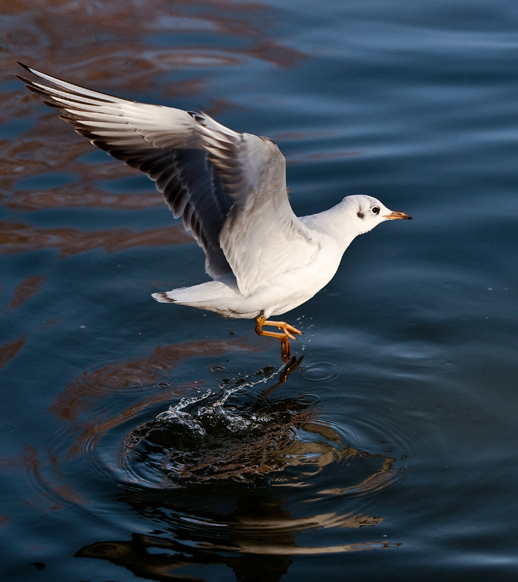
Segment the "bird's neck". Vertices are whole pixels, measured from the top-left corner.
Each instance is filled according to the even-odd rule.
[[[358,221],[354,219],[353,210],[350,205],[342,201],[333,207],[317,214],[305,216],[301,218],[306,226],[334,239],[343,253],[355,238],[362,233],[358,228]]]

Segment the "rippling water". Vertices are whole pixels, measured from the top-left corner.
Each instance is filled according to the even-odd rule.
[[[5,1],[0,8],[1,43],[0,188],[0,477],[1,580],[315,580],[515,580],[518,574],[516,531],[517,372],[518,114],[518,7],[513,2],[480,0],[310,2],[139,1],[85,2]],[[384,225],[353,243],[333,281],[317,296],[285,317],[305,333],[293,344],[294,362],[281,367],[278,342],[255,336],[251,322],[226,320],[191,309],[154,303],[150,293],[204,281],[203,256],[145,178],[94,149],[15,80],[16,60],[102,91],[132,99],[206,111],[231,128],[271,137],[287,156],[291,203],[299,215],[322,211],[348,194],[363,192],[415,217],[413,222]]]

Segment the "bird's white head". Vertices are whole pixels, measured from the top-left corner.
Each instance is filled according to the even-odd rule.
[[[353,195],[345,198],[342,203],[346,206],[348,212],[358,230],[358,234],[362,234],[371,230],[379,224],[387,220],[402,219],[412,220],[412,217],[402,212],[390,210],[377,199],[366,195]]]

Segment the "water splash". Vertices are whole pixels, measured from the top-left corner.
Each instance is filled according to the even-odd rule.
[[[207,430],[203,425],[208,423],[211,427],[215,427],[235,433],[257,429],[269,420],[267,415],[251,413],[240,412],[237,406],[226,406],[228,400],[237,392],[242,393],[255,387],[260,384],[266,384],[273,378],[280,374],[285,367],[284,365],[277,369],[262,370],[254,377],[247,376],[232,380],[222,380],[219,385],[220,391],[219,395],[209,388],[205,393],[195,396],[182,398],[178,403],[170,405],[167,411],[159,413],[154,419],[159,423],[181,426],[200,436],[207,436]],[[205,402],[205,406],[198,406],[201,402]],[[262,377],[257,378],[258,374]]]
[[[198,403],[207,398],[212,394],[212,390],[209,388],[205,393],[199,396],[187,397],[181,399],[179,403],[175,405],[171,405],[168,410],[157,415],[155,419],[158,423],[170,424],[172,425],[177,424],[185,427],[192,432],[201,436],[206,436],[206,431],[192,414],[184,410]]]
[[[315,399],[305,395],[287,399],[270,400],[271,387],[257,395],[257,385],[267,385],[283,374],[287,370],[284,366],[278,369],[266,368],[253,375],[221,380],[218,389],[208,388],[197,394],[182,398],[132,430],[123,441],[120,468],[124,481],[136,483],[147,488],[183,488],[208,482],[226,487],[233,483],[244,483],[258,487],[277,485],[304,487],[328,465],[341,464],[346,468],[355,463],[367,470],[369,477],[381,470],[389,483],[394,475],[391,468],[394,460],[358,451],[343,442],[340,433],[332,426],[319,420]],[[357,470],[353,470],[353,482],[344,481],[344,493],[349,486],[358,491]],[[323,486],[320,492],[325,494],[329,487]]]

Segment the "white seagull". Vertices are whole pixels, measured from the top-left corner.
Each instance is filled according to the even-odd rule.
[[[375,198],[364,195],[348,196],[332,208],[317,214],[300,217],[295,216],[288,200],[284,157],[275,143],[267,138],[234,131],[220,124],[206,114],[130,101],[87,89],[45,74],[19,63],[28,71],[53,86],[21,77],[29,89],[44,96],[47,104],[57,109],[61,118],[74,126],[75,130],[112,156],[147,174],[164,197],[175,218],[182,217],[184,228],[191,233],[206,255],[205,268],[212,281],[189,287],[152,294],[157,301],[185,305],[215,312],[225,317],[255,319],[257,334],[280,339],[282,360],[290,362],[290,341],[301,331],[285,322],[268,320],[272,316],[281,315],[306,302],[327,284],[335,274],[344,252],[356,236],[369,231],[382,222],[395,219],[412,219],[408,214],[390,210]],[[264,326],[278,328],[277,332],[263,330]]]

